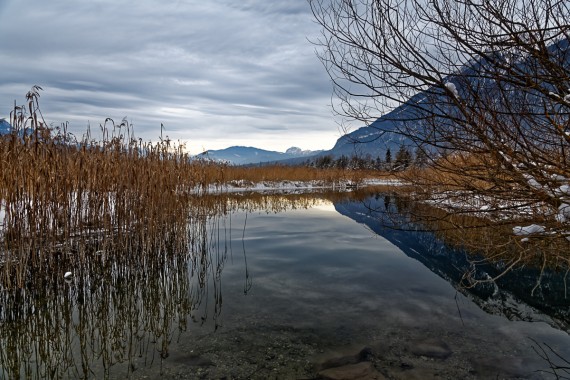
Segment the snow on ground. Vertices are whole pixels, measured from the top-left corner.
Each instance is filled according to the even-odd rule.
[[[570,178],[557,172],[560,168],[535,162],[514,162],[512,158],[504,153],[500,151],[499,152],[507,162],[511,163],[513,168],[525,179],[528,186],[541,192],[550,198],[550,201],[556,201],[551,203],[559,203],[560,205],[557,210],[552,210],[551,207],[545,206],[545,211],[539,215],[554,219],[561,224],[568,224],[570,220]],[[547,231],[535,231],[535,225],[525,226],[527,227],[518,226],[512,231],[517,235],[545,234]],[[570,241],[570,236],[567,231],[560,233]],[[528,233],[522,233],[525,231],[532,231]],[[538,178],[533,173],[538,173]],[[563,100],[568,100],[565,96]],[[531,174],[529,169],[533,169]],[[560,95],[552,94],[558,97]]]
[[[2,199],[0,199],[0,231],[3,230],[4,226],[5,214],[5,205]]]
[[[460,210],[468,212],[475,216],[488,217],[492,211],[494,218],[503,220],[510,219],[517,217],[533,215],[539,212],[544,213],[544,207],[540,206],[530,206],[527,202],[512,200],[498,200],[491,197],[476,194],[469,192],[449,191],[439,193],[435,193],[425,202],[439,208],[447,210]]]
[[[268,191],[277,192],[281,191],[286,192],[307,192],[323,190],[348,191],[358,187],[359,188],[371,186],[398,186],[403,184],[401,181],[393,179],[366,179],[358,183],[350,181],[338,181],[331,183],[316,180],[310,181],[265,181],[256,183],[244,180],[234,180],[224,184],[211,184],[205,191],[201,188],[196,189],[193,193],[202,194],[236,193],[241,192],[266,192]]]
[[[477,217],[486,218],[505,221],[523,218],[528,219],[537,216],[551,218],[562,224],[566,224],[570,222],[570,205],[566,203],[562,203],[557,210],[552,208],[545,204],[538,202],[529,205],[528,201],[506,200],[498,200],[491,197],[479,195],[467,192],[451,191],[447,191],[437,194],[432,194],[431,198],[423,202],[438,208],[451,211],[463,211]],[[527,236],[550,235],[560,235],[566,237],[570,242],[570,232],[561,230],[557,228],[548,229],[544,226],[533,224],[523,226],[516,226],[512,229],[513,235],[523,237],[522,242],[530,241]]]
[[[524,236],[534,234],[541,234],[545,232],[546,230],[544,226],[541,226],[536,224],[532,224],[528,226],[518,226],[513,228],[513,231],[514,235],[520,236]]]

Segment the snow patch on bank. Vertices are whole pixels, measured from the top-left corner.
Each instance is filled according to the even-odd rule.
[[[513,228],[513,234],[517,236],[523,236],[535,234],[541,234],[545,232],[546,228],[542,226],[536,224],[532,224],[528,226],[517,226]]]
[[[563,225],[570,223],[570,203],[563,203],[556,209],[542,202],[531,203],[527,200],[503,200],[468,192],[452,191],[446,191],[437,194],[433,194],[423,202],[438,208],[452,212],[468,213],[476,217],[505,221],[521,219],[531,220],[537,217],[542,220],[547,219],[553,220]],[[549,228],[534,223],[512,227],[513,235],[523,237],[520,241],[524,243],[530,241],[529,237],[548,236],[559,235],[570,241],[570,231],[567,231],[568,226],[560,226]],[[558,198],[563,202],[568,198]]]
[[[374,186],[402,186],[403,182],[393,179],[366,179],[358,182],[347,180],[328,182],[318,180],[308,181],[269,181],[255,182],[244,180],[235,180],[222,184],[212,184],[205,188],[201,187],[196,188],[192,193],[199,194],[211,194],[228,193],[251,192],[284,192],[288,193],[295,192],[309,192],[325,190],[342,191],[350,191],[359,188]]]

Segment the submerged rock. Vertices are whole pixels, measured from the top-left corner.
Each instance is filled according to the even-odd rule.
[[[324,362],[320,366],[320,370],[331,368],[344,366],[372,360],[374,356],[371,348],[365,346],[360,352],[355,355],[344,356],[330,359]]]
[[[452,352],[449,346],[445,342],[435,339],[429,339],[423,341],[412,343],[409,348],[410,352],[417,356],[419,356],[436,359],[444,360],[451,356]]]
[[[349,380],[366,379],[386,379],[381,373],[377,371],[372,362],[374,355],[372,349],[368,347],[366,347],[354,355],[349,355],[330,359],[324,362],[320,366],[320,370],[318,373],[318,379],[338,380],[343,379]]]

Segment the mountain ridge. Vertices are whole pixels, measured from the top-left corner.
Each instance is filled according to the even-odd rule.
[[[4,118],[0,118],[0,135],[9,134],[11,130],[11,126],[9,122],[7,122]]]
[[[273,151],[249,146],[232,146],[227,148],[218,150],[208,150],[193,157],[199,159],[210,160],[218,162],[223,162],[236,165],[243,165],[282,161],[287,159],[311,157],[320,153],[322,151],[317,151],[303,150],[297,147],[290,147],[284,152]]]

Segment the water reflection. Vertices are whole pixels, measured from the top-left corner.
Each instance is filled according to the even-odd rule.
[[[187,217],[152,216],[147,224],[123,226],[89,232],[81,231],[68,241],[49,244],[41,249],[54,256],[37,266],[27,265],[24,286],[14,288],[11,284],[0,284],[0,378],[77,378],[108,377],[115,372],[129,377],[137,368],[159,365],[168,357],[171,343],[189,328],[189,323],[219,327],[223,301],[221,285],[222,273],[229,256],[233,254],[231,244],[231,213],[240,210],[249,212],[258,209],[273,212],[308,207],[319,202],[318,198],[309,194],[285,197],[259,194],[248,198],[241,195],[192,198],[180,212]],[[247,268],[247,256],[244,244],[240,252],[245,263],[244,294],[252,288],[252,278]],[[72,270],[73,276],[67,280],[62,274]],[[245,222],[239,229],[243,236],[246,232]],[[18,246],[18,257],[22,257],[23,248]],[[10,252],[5,250],[2,257],[10,257]]]
[[[491,262],[480,256],[459,248],[452,248],[440,237],[434,233],[425,230],[424,226],[415,222],[405,211],[410,209],[409,203],[404,199],[387,194],[378,194],[360,202],[342,202],[335,205],[337,211],[366,226],[379,235],[385,238],[402,250],[406,255],[419,261],[433,272],[453,285],[457,290],[466,295],[484,310],[492,314],[501,315],[511,320],[538,322],[545,322],[558,329],[570,332],[570,298],[568,294],[569,286],[567,279],[568,271],[536,268],[529,266],[517,267],[505,272],[506,267],[503,261]],[[465,283],[467,277],[482,280],[471,286]]]
[[[387,300],[375,301],[379,291],[369,285],[382,284],[383,296],[391,303],[398,293],[376,278],[375,269],[367,268],[362,277],[372,279],[370,283],[358,283],[346,274],[364,271],[357,263],[350,269],[348,257],[324,258],[320,251],[298,253],[307,267],[291,265],[291,243],[289,235],[265,237],[252,235],[260,218],[253,213],[270,214],[313,207],[324,201],[338,212],[367,227],[450,283],[485,311],[515,320],[548,322],[553,327],[569,332],[570,308],[563,273],[545,272],[541,286],[531,297],[531,291],[536,281],[537,271],[532,269],[514,271],[493,283],[467,288],[461,286],[464,272],[476,270],[479,277],[493,277],[501,268],[491,264],[473,266],[473,260],[461,249],[452,250],[433,233],[425,232],[402,211],[409,207],[405,200],[392,194],[355,194],[348,200],[345,195],[333,194],[259,195],[222,195],[190,199],[183,218],[159,218],[161,224],[126,230],[120,233],[113,231],[89,236],[88,240],[75,239],[54,251],[60,259],[27,274],[25,286],[16,289],[5,287],[0,288],[0,378],[80,378],[129,377],[138,370],[159,367],[173,355],[172,347],[192,330],[201,326],[209,331],[223,330],[222,308],[230,307],[236,318],[247,318],[250,310],[266,312],[266,326],[280,318],[296,325],[321,323],[322,314],[339,315],[343,325],[333,321],[335,334],[348,340],[349,332],[362,327],[347,327],[360,312],[366,318],[365,326],[377,323],[366,314],[368,307],[375,316]],[[261,272],[261,264],[274,266],[283,272],[284,279],[271,278],[271,285]],[[239,281],[233,281],[224,289],[222,278],[228,279],[227,264],[239,262]],[[229,289],[259,298],[246,308],[244,300],[228,300]],[[275,252],[271,257],[251,257],[251,251],[268,248]],[[340,236],[348,246],[362,236]],[[75,275],[67,282],[61,274],[71,269]],[[345,292],[349,307],[338,310]],[[366,250],[381,258],[376,246],[367,246]],[[272,231],[287,230],[286,219]],[[324,235],[317,243],[324,246],[332,236]],[[322,273],[310,272],[314,267],[323,268]],[[315,247],[302,245],[306,251]],[[386,330],[385,323],[376,328]],[[337,282],[333,288],[327,281]],[[555,355],[549,350],[540,353]],[[339,291],[331,296],[331,289]],[[261,291],[265,286],[268,295]],[[368,257],[370,263],[377,259]]]
[[[108,376],[111,368],[122,362],[126,376],[135,369],[139,361],[148,362],[159,361],[169,356],[169,344],[175,335],[186,329],[187,315],[199,308],[207,297],[206,277],[211,266],[220,264],[210,259],[205,251],[192,255],[183,251],[163,252],[145,252],[138,250],[127,253],[113,249],[112,244],[106,244],[106,248],[95,247],[83,252],[84,260],[74,261],[73,276],[68,282],[62,276],[63,268],[52,267],[53,273],[38,273],[28,280],[24,288],[1,291],[0,364],[4,378],[83,378]],[[204,217],[202,224],[195,225],[192,235],[194,245],[203,243],[193,236],[206,229]],[[190,282],[187,269],[191,266],[196,282]]]

